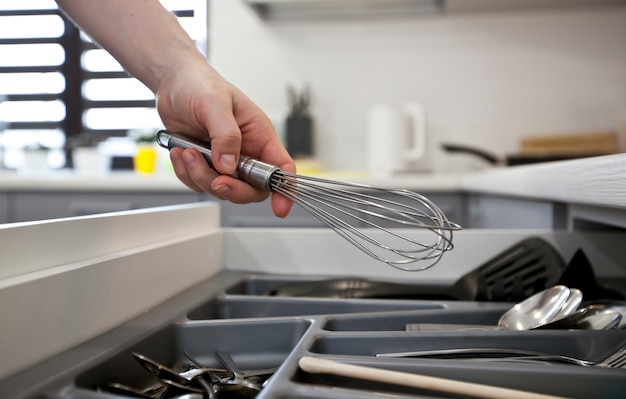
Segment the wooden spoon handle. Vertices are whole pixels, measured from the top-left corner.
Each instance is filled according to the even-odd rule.
[[[530,399],[564,399],[566,398],[487,385],[428,376],[377,368],[343,363],[321,358],[305,356],[299,360],[299,366],[304,372],[315,374],[328,374],[411,387],[443,392],[467,395],[480,398],[499,399],[503,398]]]

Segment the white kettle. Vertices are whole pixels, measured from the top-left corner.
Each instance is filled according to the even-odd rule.
[[[415,103],[404,103],[402,104],[389,104],[373,106],[367,114],[368,162],[368,170],[375,176],[386,177],[401,173],[422,172],[428,170],[427,148],[425,111],[422,105]]]

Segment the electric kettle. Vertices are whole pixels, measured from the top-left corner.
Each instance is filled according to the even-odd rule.
[[[428,170],[425,110],[421,104],[415,103],[404,103],[400,104],[384,104],[371,107],[367,115],[367,140],[368,170],[375,176],[386,177],[401,173],[420,172]]]

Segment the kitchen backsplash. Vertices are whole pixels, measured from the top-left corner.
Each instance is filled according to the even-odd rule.
[[[315,120],[315,155],[327,169],[365,169],[367,165],[367,114],[372,107],[382,104],[419,103],[425,111],[427,146],[431,170],[444,171],[483,167],[486,163],[466,155],[444,154],[439,147],[442,142],[469,144],[500,154],[516,153],[520,137],[531,134],[623,129],[623,116],[626,111],[626,6],[558,9],[356,18],[324,18],[264,20],[242,0],[211,0],[209,18],[209,59],[215,67],[263,108],[280,128],[288,113],[287,85],[311,86],[311,111]]]

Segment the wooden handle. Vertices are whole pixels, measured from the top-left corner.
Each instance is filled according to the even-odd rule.
[[[441,378],[376,368],[342,363],[326,359],[305,356],[300,359],[299,366],[304,372],[315,374],[329,374],[346,377],[366,380],[443,392],[473,396],[472,397],[498,399],[505,398],[528,399],[565,399],[560,397],[505,388]]]

